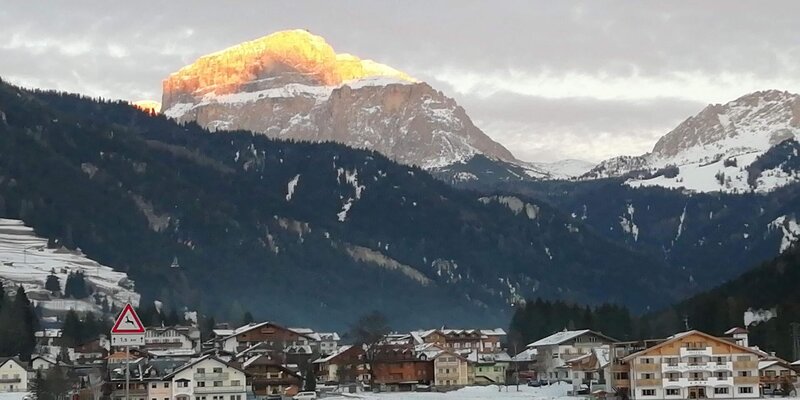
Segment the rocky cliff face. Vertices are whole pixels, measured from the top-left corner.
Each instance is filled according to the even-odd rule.
[[[338,54],[320,37],[301,30],[280,32],[203,57],[169,76],[163,83],[162,109],[165,115],[181,122],[194,121],[212,130],[249,130],[280,138],[314,141],[335,141],[354,147],[376,150],[402,163],[434,168],[465,160],[479,153],[500,160],[511,161],[515,159],[509,151],[479,130],[456,102],[423,82],[419,82],[404,73],[385,65],[346,54]]]
[[[698,114],[687,119],[661,138],[650,153],[633,157],[618,157],[602,162],[584,176],[590,178],[621,176],[635,170],[644,170],[657,175],[652,177],[641,177],[628,183],[635,185],[653,185],[701,191],[725,191],[738,192],[754,190],[765,191],[799,180],[798,172],[782,168],[769,172],[764,176],[751,176],[747,168],[768,151],[782,142],[800,136],[800,96],[785,91],[770,90],[751,93],[725,104],[713,104],[706,107]]]

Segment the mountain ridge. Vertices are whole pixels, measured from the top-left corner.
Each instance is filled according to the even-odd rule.
[[[279,138],[313,141],[334,141],[358,148],[374,149],[403,164],[434,168],[465,160],[476,154],[483,154],[499,160],[514,161],[513,154],[474,125],[464,109],[453,100],[430,86],[388,66],[346,54],[337,54],[324,39],[303,30],[279,32],[208,55],[170,75],[163,83],[162,109],[165,115],[180,122],[194,121],[211,130],[248,130]]]

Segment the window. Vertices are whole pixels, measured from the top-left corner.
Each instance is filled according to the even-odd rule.
[[[205,387],[205,381],[198,381],[196,386],[199,387]]]
[[[721,365],[725,363],[726,362],[725,357],[715,357],[715,362],[719,365]]]
[[[651,364],[653,363],[653,359],[651,358],[642,358],[640,361],[641,364]]]
[[[184,388],[188,387],[188,381],[177,381],[177,384],[179,388]]]
[[[741,377],[746,377],[750,376],[750,371],[745,370],[743,371],[738,371],[738,376]]]
[[[157,385],[156,383],[152,383],[151,386],[151,388],[155,389],[156,387],[157,389]],[[155,400],[157,399],[153,399],[151,400]]]
[[[214,381],[213,384],[214,387],[221,387],[223,382],[221,381]]]
[[[740,387],[739,389],[739,393],[742,394],[752,394],[753,392],[753,388],[751,387]]]
[[[205,373],[205,369],[203,368],[197,368],[196,373],[200,374],[204,374]]]
[[[678,381],[680,377],[680,373],[668,373],[667,376],[668,380],[673,382]]]
[[[670,357],[666,359],[668,365],[671,366],[677,366],[679,362],[679,358],[677,357]]]
[[[170,387],[170,383],[168,382],[164,382],[163,388],[164,386],[164,388],[168,388]]]
[[[669,396],[676,396],[680,395],[680,389],[673,388],[670,388],[666,389],[666,395]]]
[[[697,372],[694,372],[690,373],[690,379],[695,381],[704,380],[703,377],[702,373]]]
[[[642,389],[642,396],[655,396],[655,389]]]
[[[642,373],[642,379],[654,379],[654,374],[652,373]]]
[[[231,386],[240,386],[240,380],[232,380],[231,382]]]
[[[222,368],[220,367],[215,367],[214,369],[213,367],[213,372],[216,373],[222,373]]]
[[[737,361],[744,362],[749,361],[751,360],[750,356],[746,355],[739,355],[741,356],[737,356]]]
[[[727,379],[727,373],[725,372],[716,372],[715,374],[716,378],[721,379]]]
[[[726,387],[717,387],[715,388],[714,389],[714,394],[728,394],[729,392],[728,388]]]
[[[621,380],[625,380],[629,379],[629,376],[627,372],[616,372],[615,375],[615,379]]]

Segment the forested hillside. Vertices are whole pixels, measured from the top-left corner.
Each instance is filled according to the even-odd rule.
[[[497,324],[507,321],[510,304],[527,297],[562,298],[584,303],[616,302],[640,309],[667,304],[692,290],[687,274],[668,270],[666,264],[610,241],[544,203],[509,198],[483,197],[473,192],[454,189],[417,168],[401,166],[376,153],[330,144],[290,143],[244,132],[212,134],[193,124],[179,125],[162,117],[149,115],[120,102],[100,102],[72,95],[26,91],[3,84],[0,91],[0,215],[25,220],[39,235],[56,239],[69,248],[79,247],[91,258],[129,273],[147,302],[158,298],[169,308],[185,305],[225,317],[239,318],[243,310],[251,310],[258,318],[341,327],[369,308],[383,310],[398,327],[472,323]]]
[[[746,326],[750,333],[750,343],[768,351],[774,351],[779,356],[794,361],[792,342],[792,323],[800,323],[800,248],[792,247],[777,258],[765,263],[722,285],[660,310],[640,316],[632,315],[626,308],[608,304],[595,307],[582,306],[570,303],[545,301],[541,299],[531,300],[516,309],[509,328],[510,338],[519,347],[563,329],[591,329],[599,331],[620,340],[664,338],[687,329],[697,329],[721,337],[729,328]]]

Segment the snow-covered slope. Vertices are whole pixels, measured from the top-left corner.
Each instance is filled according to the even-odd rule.
[[[575,159],[567,159],[546,163],[539,163],[533,162],[520,164],[524,167],[528,167],[526,173],[531,177],[545,179],[568,179],[578,177],[586,173],[593,168],[596,164],[591,162]]]
[[[403,164],[434,168],[464,161],[479,153],[494,159],[512,161],[514,155],[475,126],[462,107],[441,92],[391,67],[347,54],[338,54],[320,37],[303,30],[292,30],[279,32],[208,55],[170,75],[163,83],[162,109],[165,115],[180,122],[194,121],[211,130],[248,130],[279,138],[313,141],[336,141],[352,147],[374,149]]]
[[[140,297],[134,290],[134,284],[125,273],[115,271],[88,258],[78,251],[72,251],[62,248],[48,248],[46,239],[36,236],[32,228],[25,226],[22,221],[10,219],[0,219],[0,279],[8,290],[22,284],[31,299],[41,306],[44,310],[59,311],[73,309],[84,311],[101,312],[102,299],[107,299],[109,306],[114,305],[120,306],[127,302],[138,305]],[[44,288],[47,277],[52,270],[59,279],[63,293],[67,277],[70,272],[82,271],[89,285],[97,296],[91,295],[87,298],[79,300],[62,298],[58,295],[54,296]]]
[[[718,104],[710,105],[695,116],[689,118],[659,140],[650,153],[636,157],[618,157],[605,161],[588,172],[585,177],[594,178],[624,175],[633,171],[643,170],[648,172],[627,181],[630,186],[659,186],[686,189],[699,192],[722,191],[726,192],[769,191],[797,180],[796,173],[775,171],[766,174],[764,180],[749,176],[748,167],[768,150],[789,139],[793,139],[800,135],[800,96],[783,91],[770,90],[752,93],[723,105]]]

